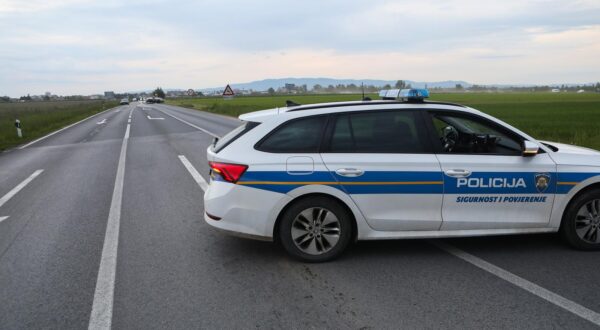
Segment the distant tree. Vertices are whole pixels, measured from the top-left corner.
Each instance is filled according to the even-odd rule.
[[[389,84],[387,84],[383,86],[383,89],[391,89],[391,85]]]
[[[153,96],[159,97],[161,98],[165,98],[165,93],[161,87],[157,87],[153,92]]]
[[[406,88],[406,83],[402,80],[398,80],[395,85],[395,88],[399,89],[403,89]]]
[[[462,90],[463,88],[464,87],[460,84],[456,84],[455,87],[456,90]]]
[[[313,87],[313,91],[319,91],[323,89],[322,85],[318,84],[315,84]]]
[[[8,102],[10,101],[10,97],[6,96],[2,96],[1,98],[0,96],[0,101],[4,102]]]
[[[197,96],[201,97],[205,95],[200,91],[198,91],[197,93],[196,91],[196,96]]]
[[[412,88],[411,84],[407,84],[406,83],[405,88],[410,89]]]
[[[271,86],[268,90],[268,94],[272,95],[275,94],[275,91]]]
[[[29,94],[26,96],[22,96],[21,95],[20,100],[28,101],[31,101],[32,99],[30,95]]]

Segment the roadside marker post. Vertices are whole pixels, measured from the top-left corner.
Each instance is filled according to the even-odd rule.
[[[17,132],[17,136],[20,138],[22,138],[22,133],[20,120],[16,118],[15,125]]]

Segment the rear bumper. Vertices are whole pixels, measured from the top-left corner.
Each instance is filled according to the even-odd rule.
[[[204,218],[207,223],[212,226],[239,236],[263,240],[272,240],[275,223],[278,215],[283,207],[291,198],[284,194],[218,181],[211,181],[207,190],[204,196],[204,203],[205,211]],[[215,217],[220,218],[220,220],[214,220]]]
[[[261,236],[246,233],[238,231],[231,226],[226,222],[212,220],[205,212],[204,217],[205,221],[214,228],[226,234],[233,236],[250,239],[264,241],[273,241],[273,237]]]

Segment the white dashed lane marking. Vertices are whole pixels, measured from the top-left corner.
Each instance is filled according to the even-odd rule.
[[[21,190],[34,179],[41,174],[44,170],[42,169],[38,169],[27,178],[15,187],[1,198],[0,199],[0,208]]]
[[[1,198],[0,199],[0,207],[1,207],[7,202],[32,181],[44,171],[43,169],[38,169],[27,178],[7,193]],[[0,222],[1,222],[9,218],[9,216],[0,216]]]
[[[191,175],[203,191],[206,191],[208,188],[208,184],[207,182],[199,173],[184,155],[179,155],[178,157]]]

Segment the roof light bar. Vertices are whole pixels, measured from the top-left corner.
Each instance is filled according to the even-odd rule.
[[[429,97],[429,91],[426,89],[401,89],[403,90],[395,89],[388,90],[381,90],[379,94],[380,97],[385,100],[396,100],[398,99],[406,101],[423,101],[424,99]]]

